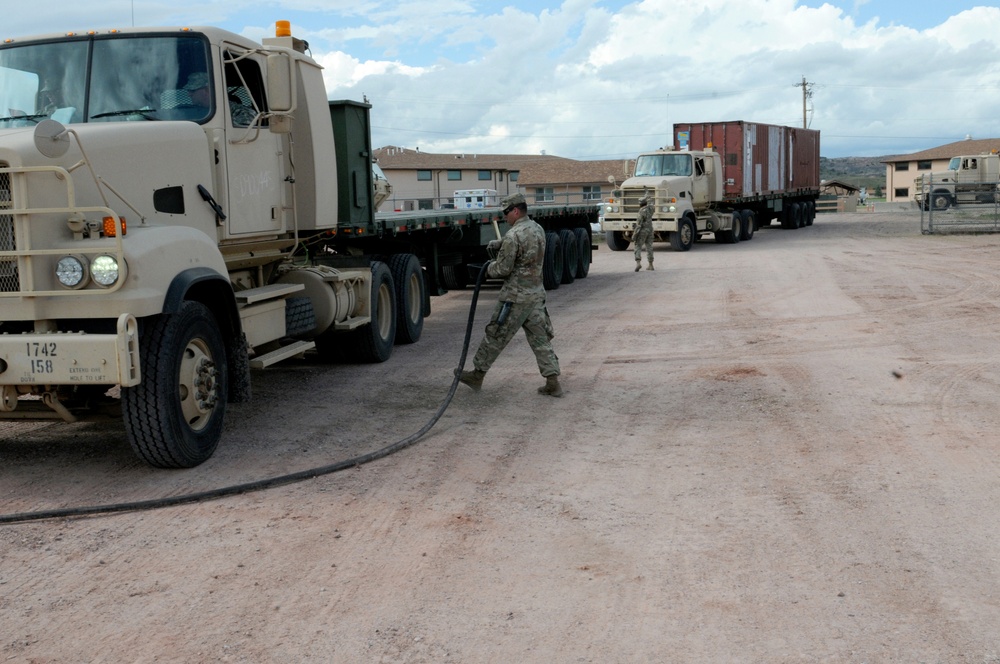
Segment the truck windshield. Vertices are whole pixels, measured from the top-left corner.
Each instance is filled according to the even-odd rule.
[[[637,159],[634,175],[638,177],[645,176],[690,176],[692,171],[690,154],[656,154],[654,155],[641,155]]]
[[[960,169],[961,157],[954,157],[949,161],[948,170],[954,170],[956,171]]]
[[[48,117],[65,123],[136,121],[183,119],[199,122],[207,120],[212,115],[211,72],[206,41],[196,36],[118,36],[8,45],[0,49],[0,128],[31,126]]]

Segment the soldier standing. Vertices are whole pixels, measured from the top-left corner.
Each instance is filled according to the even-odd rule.
[[[535,357],[540,373],[546,380],[545,385],[537,389],[540,394],[561,398],[563,392],[558,379],[560,372],[559,362],[551,344],[554,332],[546,307],[542,273],[546,242],[542,227],[529,217],[524,195],[518,193],[505,197],[500,203],[504,218],[511,227],[500,242],[496,259],[488,264],[487,275],[491,278],[502,278],[504,282],[484,336],[473,359],[474,370],[461,372],[460,381],[476,391],[480,390],[487,371],[519,329],[523,329]]]
[[[647,270],[654,270],[653,263],[653,245],[652,208],[649,204],[649,195],[644,195],[639,202],[640,207],[633,237],[635,248],[636,272],[641,270],[641,255],[644,248],[646,250],[648,261]]]

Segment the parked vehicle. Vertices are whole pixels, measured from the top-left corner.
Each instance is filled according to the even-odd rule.
[[[674,124],[674,145],[638,155],[632,176],[615,189],[606,204],[602,223],[608,247],[621,252],[629,247],[642,196],[649,195],[653,209],[654,240],[669,241],[675,251],[688,251],[699,236],[712,234],[717,242],[732,243],[751,239],[756,230],[778,219],[784,228],[797,228],[812,224],[815,217],[815,203],[819,193],[819,131],[738,121],[696,124]]]
[[[995,151],[990,153],[956,156],[950,160],[946,171],[938,172],[924,173],[914,179],[914,202],[925,210],[941,211],[953,206],[976,203],[984,203],[993,204],[1000,176],[1000,156]]]
[[[305,53],[306,47],[279,21],[277,36],[259,43],[215,28],[140,28],[6,40],[0,47],[0,107],[12,110],[0,120],[0,420],[43,418],[71,422],[105,413],[122,415],[128,440],[139,457],[158,467],[191,467],[208,459],[217,447],[228,402],[251,399],[251,371],[308,352],[323,360],[387,361],[395,345],[419,340],[432,295],[465,284],[467,264],[486,261],[486,243],[507,229],[496,209],[374,214],[376,197],[387,195],[373,168],[368,103],[328,100],[319,65]],[[529,212],[548,232],[546,280],[550,289],[586,275],[590,265],[592,206],[533,206]]]

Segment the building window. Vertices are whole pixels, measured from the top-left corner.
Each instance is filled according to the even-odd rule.
[[[461,170],[448,170],[447,175],[447,179],[450,181],[462,181],[462,174]]]
[[[894,197],[897,199],[902,199],[909,198],[909,192],[908,188],[894,188]]]
[[[909,171],[909,162],[900,162],[895,165],[895,172],[905,171]]]
[[[917,170],[932,170],[933,166],[932,161],[928,160],[917,161]]]
[[[491,171],[487,170],[478,170],[478,181],[492,181],[492,176]]]
[[[418,205],[417,210],[433,210],[433,199],[418,199]]]
[[[554,202],[554,190],[550,187],[545,187],[543,188],[535,188],[535,193],[534,195],[536,203],[549,202]]]
[[[417,181],[431,181],[432,177],[430,170],[417,170]]]
[[[602,199],[601,186],[583,186],[583,201],[601,201]]]
[[[511,171],[509,174],[509,180],[512,182],[517,182],[519,178],[519,171]]]

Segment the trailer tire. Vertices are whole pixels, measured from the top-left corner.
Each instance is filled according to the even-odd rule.
[[[578,247],[578,261],[576,273],[576,278],[580,279],[588,277],[590,265],[592,261],[592,249],[590,236],[585,228],[576,228],[574,231]]]
[[[553,232],[547,232],[546,237],[545,252],[543,264],[543,285],[546,290],[554,290],[558,288],[560,284],[563,271],[563,254],[558,234]]]
[[[446,265],[441,267],[442,283],[447,290],[463,290],[468,284],[468,271],[464,265]]]
[[[561,229],[558,234],[563,254],[563,267],[561,279],[561,284],[571,284],[575,279],[579,261],[579,255],[577,239],[575,233],[570,229]]]
[[[748,241],[752,239],[754,234],[756,221],[754,211],[747,209],[740,210],[742,224],[741,225],[741,235],[740,239],[744,241]]]
[[[694,228],[694,224],[690,218],[686,216],[678,221],[678,230],[669,234],[669,239],[671,247],[674,251],[686,251],[690,250],[697,238]]]
[[[214,453],[221,435],[228,397],[228,367],[221,331],[210,309],[198,301],[185,301],[176,313],[156,315],[147,321],[142,332],[139,350],[142,382],[137,386],[122,388],[121,404],[127,439],[134,452],[149,465],[161,468],[191,468],[204,462]]]
[[[809,200],[804,203],[806,211],[805,220],[806,222],[806,226],[812,226],[814,222],[816,214],[815,207],[815,200]]]
[[[621,231],[605,231],[605,238],[607,246],[613,251],[625,251],[629,248],[630,241],[626,239]]]
[[[395,302],[397,315],[395,333],[395,344],[409,344],[417,342],[421,336],[424,320],[425,289],[422,269],[418,258],[413,254],[395,254],[390,257],[388,265],[391,273],[395,291]]]

